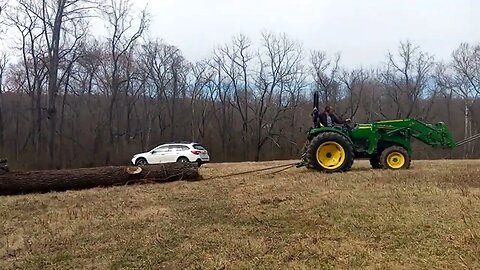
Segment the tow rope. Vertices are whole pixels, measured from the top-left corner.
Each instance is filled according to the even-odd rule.
[[[236,176],[249,174],[259,172],[271,170],[276,169],[280,169],[281,167],[281,170],[275,171],[267,174],[265,175],[278,173],[284,171],[291,168],[292,167],[293,167],[298,163],[293,163],[291,164],[287,164],[275,166],[259,169],[230,174],[218,176],[214,176],[207,178],[202,179],[205,180],[210,180],[220,178],[226,178]]]

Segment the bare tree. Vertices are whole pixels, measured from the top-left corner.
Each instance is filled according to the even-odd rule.
[[[473,119],[472,115],[473,107],[480,94],[480,46],[475,46],[473,47],[466,43],[462,43],[452,54],[453,59],[451,65],[453,72],[450,78],[450,81],[446,81],[446,84],[458,95],[462,98],[464,107],[464,137],[467,138],[473,134],[472,125]],[[468,158],[471,154],[473,150],[470,143],[465,146],[464,152],[465,158]]]
[[[46,64],[48,73],[47,106],[47,117],[49,125],[49,132],[48,149],[50,164],[51,167],[54,161],[55,153],[55,139],[57,131],[57,98],[60,86],[65,76],[59,76],[59,71],[62,58],[74,50],[77,42],[84,36],[86,31],[77,31],[77,27],[88,14],[89,9],[92,8],[90,0],[61,0],[55,1],[51,1],[43,1],[41,6],[37,7],[31,3],[29,3],[32,8],[30,10],[40,19],[43,26],[44,41],[47,49],[47,60]],[[73,35],[73,41],[70,48],[65,48],[66,52],[62,50],[69,39]]]
[[[387,62],[384,70],[381,74],[381,80],[387,92],[393,100],[396,106],[395,118],[410,117],[417,113],[418,106],[418,102],[425,93],[434,64],[433,57],[427,53],[420,50],[421,49],[408,41],[406,42],[401,42],[398,51],[398,56],[389,52]]]
[[[4,126],[3,107],[4,109],[3,93],[4,75],[7,65],[8,60],[6,52],[0,52],[0,107],[0,152],[4,151],[4,142],[5,138],[4,131],[5,130]],[[3,27],[5,23],[4,21],[3,10],[6,6],[6,2],[2,1],[0,1],[0,36],[3,32]],[[0,39],[1,41],[1,36]]]
[[[73,26],[74,27],[73,31],[75,32],[79,31],[80,33],[75,33],[73,36],[70,44],[66,45],[62,52],[61,61],[59,65],[60,72],[58,90],[63,86],[63,91],[60,109],[60,120],[58,130],[55,130],[56,135],[58,133],[59,140],[58,155],[58,162],[61,167],[65,167],[66,158],[64,158],[65,138],[65,133],[64,133],[67,98],[72,87],[71,84],[75,71],[75,65],[82,56],[82,51],[84,51],[86,32],[86,26],[79,23]],[[77,29],[78,26],[80,30]]]
[[[33,8],[39,9],[33,3],[25,1],[19,1],[15,7],[10,9],[6,15],[8,18],[8,24],[17,30],[20,35],[20,41],[17,46],[22,53],[23,67],[26,80],[22,82],[22,88],[30,97],[30,108],[32,125],[31,126],[31,133],[27,136],[27,141],[31,140],[35,150],[34,155],[34,160],[36,164],[38,161],[42,143],[42,104],[43,88],[47,74],[46,67],[43,60],[45,57],[44,42],[41,40],[44,35],[44,30],[41,26],[41,19],[32,12]]]
[[[453,52],[453,59],[452,66],[457,74],[461,78],[457,78],[465,85],[465,91],[469,94],[480,95],[480,45],[472,46],[467,43],[463,43]]]
[[[220,137],[220,145],[221,157],[224,161],[228,159],[227,149],[233,149],[232,145],[226,145],[230,143],[233,134],[231,133],[235,132],[234,125],[232,124],[233,118],[233,102],[231,100],[233,95],[232,92],[232,81],[223,73],[222,64],[222,59],[218,57],[215,57],[207,63],[212,75],[206,85],[210,102],[212,107],[213,113],[212,112],[213,117],[216,121],[218,134]],[[242,156],[244,156],[245,151],[242,151]],[[243,140],[243,133],[242,135],[242,142]]]
[[[352,120],[357,113],[363,98],[365,90],[368,87],[369,73],[362,68],[359,69],[353,70],[349,72],[345,70],[342,73],[341,79],[346,89],[348,102],[349,104],[348,108],[350,109],[349,113]]]
[[[4,27],[6,24],[6,18],[4,10],[7,8],[7,0],[0,0],[0,34],[2,34],[7,31],[4,28]],[[4,36],[0,36],[0,41],[3,37]]]
[[[144,67],[148,75],[149,80],[153,85],[155,89],[157,99],[162,107],[158,109],[157,115],[161,130],[167,129],[163,122],[168,121],[169,129],[169,139],[173,140],[176,134],[177,126],[177,122],[179,101],[182,95],[181,94],[186,86],[186,74],[188,70],[186,61],[178,48],[161,42],[157,40],[149,42],[143,46],[143,55]],[[164,113],[161,113],[161,108],[166,109],[166,118]]]
[[[4,137],[5,139],[4,130],[5,130],[4,126],[3,107],[4,109],[3,93],[4,73],[6,69],[8,59],[6,54],[0,54],[0,151],[1,153],[4,149]]]
[[[208,67],[208,63],[202,61],[194,64],[190,66],[191,76],[191,81],[187,84],[189,88],[189,92],[191,113],[191,137],[193,141],[197,141],[198,137],[203,138],[205,131],[208,111],[206,106],[208,105],[205,101],[208,97],[207,93],[206,86],[211,80],[213,76],[212,71]],[[197,117],[198,111],[196,106],[202,105],[199,109],[199,117]]]
[[[249,117],[249,96],[250,91],[249,78],[249,66],[254,56],[250,50],[251,44],[250,40],[244,35],[239,35],[234,37],[231,44],[226,45],[215,51],[215,58],[217,58],[221,68],[224,73],[229,78],[234,96],[234,106],[238,111],[242,119],[242,136],[244,159],[249,159],[249,150],[250,144],[248,139],[250,118]]]
[[[132,14],[132,3],[128,0],[110,0],[109,3],[102,8],[101,12],[107,23],[107,28],[109,32],[107,52],[108,57],[105,58],[102,65],[104,76],[101,80],[103,85],[108,91],[110,97],[107,124],[109,128],[109,140],[110,148],[115,148],[116,143],[115,139],[120,132],[114,129],[114,117],[115,107],[120,96],[122,88],[128,82],[128,78],[121,78],[121,72],[128,60],[129,54],[135,46],[137,41],[148,27],[149,17],[145,9],[141,10],[137,21]],[[110,163],[111,154],[108,150],[106,158],[106,163]]]
[[[74,152],[82,150],[85,156],[91,156],[91,162],[99,165],[102,155],[98,154],[104,143],[103,137],[106,123],[104,117],[105,111],[105,107],[103,102],[97,98],[101,93],[98,78],[101,74],[101,60],[103,53],[99,41],[89,38],[82,47],[79,58],[74,67],[69,84],[71,85],[70,94],[74,97],[84,97],[80,101],[73,103],[70,107],[75,117],[75,122],[72,126],[71,137],[67,139],[75,145]],[[92,140],[84,146],[76,135],[82,133],[83,128],[91,131]],[[81,117],[84,110],[88,110],[92,120],[88,121],[82,121]]]
[[[340,97],[339,85],[340,67],[340,63],[341,55],[337,54],[331,59],[328,58],[326,53],[322,51],[312,51],[311,56],[312,72],[314,84],[314,89],[320,92],[321,101],[326,105],[335,105]]]
[[[255,131],[256,136],[255,141],[255,160],[259,161],[261,151],[267,140],[271,140],[278,145],[276,139],[280,134],[274,132],[277,125],[291,105],[292,99],[287,90],[290,86],[290,91],[295,93],[301,89],[291,89],[292,86],[297,87],[302,86],[292,82],[298,81],[298,77],[302,77],[304,75],[301,63],[303,59],[301,46],[297,43],[291,40],[285,35],[276,35],[269,33],[263,33],[263,50],[259,52],[260,69],[255,80],[256,89],[254,98],[255,104],[254,108],[256,124]]]
[[[154,127],[155,121],[158,120],[158,125],[156,129],[160,136],[161,136],[166,128],[164,124],[164,118],[162,113],[165,109],[164,90],[166,94],[166,89],[169,81],[168,78],[168,71],[166,59],[168,59],[166,51],[169,50],[169,46],[157,40],[153,41],[150,41],[143,45],[141,55],[142,67],[144,70],[147,87],[144,93],[144,106],[146,109],[145,113],[146,115],[145,123],[148,123],[145,132],[145,142],[143,145],[143,149],[151,146],[150,142],[152,138],[152,134]],[[156,106],[150,106],[153,101],[156,101]]]
[[[72,36],[76,41],[78,38],[77,34],[84,35],[85,31],[80,34],[77,30],[79,26],[91,7],[92,2],[87,0],[76,0],[44,1],[40,2],[29,0],[21,0],[17,2],[14,10],[8,16],[10,21],[20,32],[22,39],[22,48],[24,64],[26,68],[29,88],[32,92],[36,92],[36,110],[37,122],[36,127],[38,138],[36,144],[40,145],[41,124],[42,116],[41,108],[42,86],[43,80],[46,79],[47,91],[47,103],[46,114],[48,121],[48,150],[50,167],[53,165],[55,153],[55,140],[57,129],[57,100],[58,92],[64,76],[58,74],[61,67],[62,58],[66,57],[73,49],[66,47]],[[30,80],[29,67],[31,61],[33,65],[33,81]],[[76,42],[72,42],[72,46],[75,47]],[[40,150],[37,145],[37,152]]]

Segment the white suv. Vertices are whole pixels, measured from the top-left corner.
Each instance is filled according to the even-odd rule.
[[[162,144],[147,152],[142,153],[134,155],[131,161],[133,164],[139,166],[151,164],[167,163],[176,162],[196,162],[200,166],[205,163],[209,163],[210,159],[208,152],[201,144],[197,143],[169,143],[167,144]]]

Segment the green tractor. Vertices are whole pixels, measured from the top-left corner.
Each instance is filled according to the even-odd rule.
[[[324,172],[344,172],[350,169],[355,159],[369,159],[372,168],[397,169],[406,169],[410,167],[412,153],[411,138],[415,138],[432,147],[446,149],[455,147],[459,145],[453,141],[451,133],[445,124],[441,122],[432,125],[416,119],[378,121],[367,124],[356,124],[352,127],[348,124],[338,127],[314,127],[309,129],[307,141],[305,145],[301,161],[296,167],[306,167]],[[318,108],[318,94],[316,93],[314,99],[314,107]]]

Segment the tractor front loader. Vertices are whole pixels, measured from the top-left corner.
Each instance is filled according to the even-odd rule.
[[[301,161],[296,167],[306,167],[324,172],[343,172],[350,170],[355,158],[368,158],[373,168],[396,169],[406,169],[410,167],[412,153],[411,142],[412,137],[435,148],[450,149],[464,143],[480,138],[480,133],[462,142],[455,143],[449,130],[443,122],[428,124],[416,119],[406,119],[379,121],[366,124],[357,124],[352,127],[347,123],[340,127],[314,127],[309,130]],[[318,108],[318,94],[315,94],[314,107]]]

